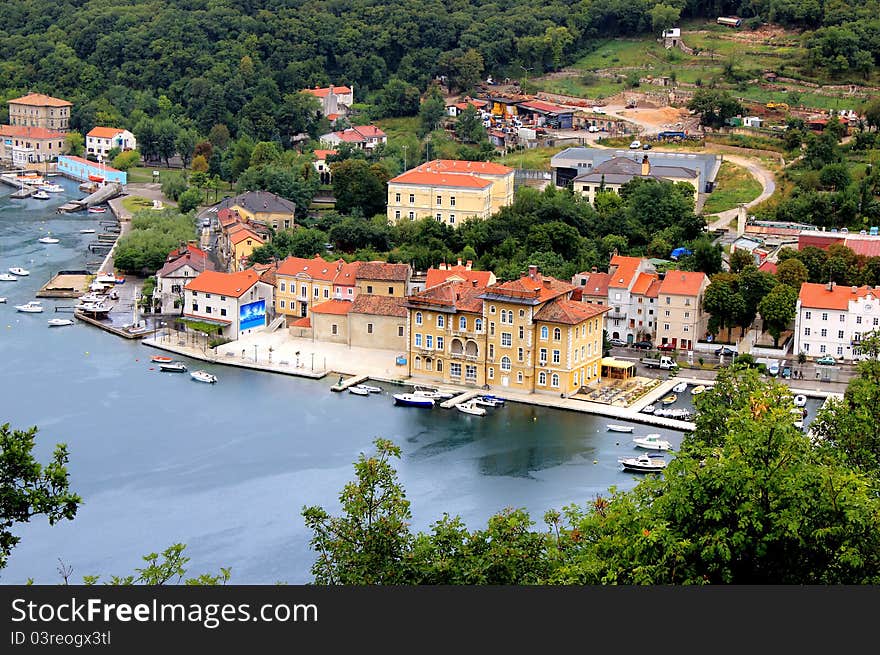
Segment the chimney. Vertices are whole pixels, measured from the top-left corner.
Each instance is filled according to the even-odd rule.
[[[857,286],[853,285],[851,288],[851,292],[852,294],[856,294],[858,289]]]
[[[472,267],[472,260],[467,260],[466,263],[466,270],[470,271]]]
[[[459,258],[457,260],[457,266],[460,267],[462,266],[462,260],[463,259]]]
[[[528,270],[528,275],[531,279],[535,279],[537,275],[538,269],[537,265],[529,265]]]
[[[830,282],[826,285],[826,290],[830,292],[831,291],[833,290],[834,284],[832,281],[828,281]]]
[[[648,156],[644,155],[642,160],[641,169],[641,176],[648,176],[650,172],[650,166]]]
[[[546,278],[542,280],[543,284],[544,287],[548,289],[551,288],[551,280]]]
[[[596,274],[598,272],[597,267],[593,266],[591,269],[591,273]]]
[[[478,283],[476,279],[475,279],[473,280],[472,281],[472,285],[475,289],[477,287]]]

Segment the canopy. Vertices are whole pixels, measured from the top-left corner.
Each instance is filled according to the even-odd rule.
[[[636,367],[635,363],[618,360],[612,357],[605,357],[601,359],[602,377],[621,379],[626,379],[635,375]]]

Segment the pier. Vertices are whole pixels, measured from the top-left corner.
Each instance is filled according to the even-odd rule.
[[[88,291],[88,287],[93,276],[89,271],[83,270],[62,270],[55,275],[45,284],[40,289],[35,295],[39,298],[77,298]]]
[[[57,213],[69,213],[87,210],[88,208],[102,204],[118,196],[123,194],[123,188],[121,184],[114,183],[104,185],[91,194],[79,200],[71,201],[57,208]]]
[[[362,375],[351,377],[347,380],[343,380],[342,376],[340,376],[340,382],[339,382],[331,387],[331,391],[339,392],[343,391],[354,385],[362,383],[369,379],[367,375]]]
[[[460,394],[450,399],[444,401],[440,403],[440,407],[447,409],[453,408],[455,405],[466,402],[482,394],[480,391],[472,390]]]

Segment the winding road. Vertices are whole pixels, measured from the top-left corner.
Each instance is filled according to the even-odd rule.
[[[754,178],[761,184],[762,188],[760,195],[753,200],[745,204],[745,208],[748,209],[762,202],[771,196],[776,190],[775,176],[772,172],[753,159],[725,153],[724,159],[747,169]],[[712,219],[709,225],[709,230],[722,229],[733,219],[737,217],[738,207],[721,212],[707,215],[707,219]]]

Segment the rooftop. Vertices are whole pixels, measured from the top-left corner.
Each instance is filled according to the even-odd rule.
[[[597,305],[574,301],[562,298],[557,298],[547,303],[536,312],[533,320],[538,321],[576,325],[598,316],[610,310],[610,306]]]
[[[706,274],[702,272],[693,272],[674,270],[667,272],[660,285],[660,293],[671,295],[692,296],[698,296],[702,287],[704,281],[708,281]]]
[[[289,256],[280,263],[276,272],[277,275],[294,276],[301,276],[319,280],[329,281],[333,280],[337,273],[337,263],[328,261],[319,256],[309,259]]]
[[[407,316],[407,311],[404,305],[405,299],[400,297],[385,296],[381,296],[369,294],[360,294],[355,298],[351,311],[353,313],[397,317],[403,318]]]
[[[6,102],[8,103],[21,104],[35,106],[60,107],[65,107],[72,106],[72,103],[65,100],[52,97],[44,94],[36,93],[30,93],[26,95]]]
[[[296,209],[295,203],[268,191],[260,190],[258,191],[248,191],[233,197],[226,198],[220,202],[218,206],[220,210],[237,206],[254,214],[263,213],[275,213],[294,214]]]
[[[341,315],[346,315],[353,309],[353,302],[348,300],[331,299],[312,306],[310,310],[312,314]]]
[[[411,274],[410,264],[400,263],[393,264],[379,261],[361,262],[355,275],[358,280],[381,281],[404,281],[408,280]]]
[[[65,139],[65,133],[40,127],[26,126],[1,125],[0,128],[0,136],[26,138],[38,140],[45,139]]]
[[[616,288],[630,288],[641,264],[642,260],[637,257],[628,257],[614,254],[610,262],[609,273],[611,278],[609,286]]]
[[[125,131],[123,128],[103,127],[94,127],[88,132],[86,136],[98,138],[111,138]]]
[[[802,308],[817,309],[848,310],[850,300],[864,297],[870,294],[875,298],[880,297],[880,290],[867,285],[860,287],[831,284],[803,283],[800,290],[799,297]]]
[[[185,290],[209,293],[238,298],[251,288],[260,280],[260,274],[253,270],[245,270],[240,272],[229,273],[214,271],[204,271],[185,286]]]

